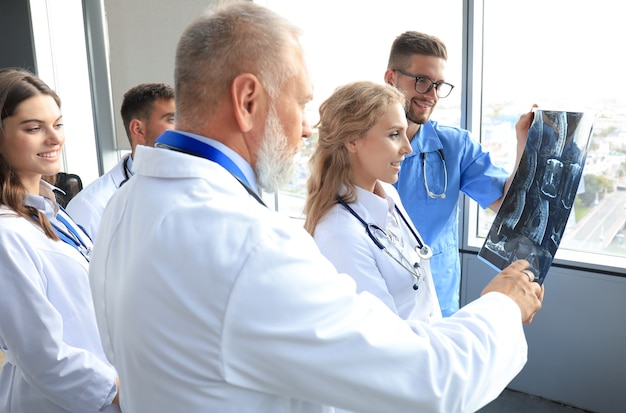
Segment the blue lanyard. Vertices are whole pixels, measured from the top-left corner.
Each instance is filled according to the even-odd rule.
[[[84,242],[82,238],[70,223],[59,213],[56,217],[58,221],[62,223],[69,233],[68,234],[64,231],[53,224],[53,228],[61,240],[73,247],[89,262],[90,261],[91,249]]]
[[[242,184],[249,194],[253,196],[258,202],[265,206],[258,194],[252,189],[247,179],[239,167],[226,155],[218,149],[208,144],[175,131],[171,130],[167,130],[157,138],[155,146],[175,150],[210,160],[217,163],[223,167],[228,171]]]
[[[173,149],[178,149],[184,152],[210,160],[219,164],[241,180],[248,186],[250,185],[244,174],[236,164],[222,152],[214,147],[200,141],[174,131],[168,130],[157,138],[156,143],[165,145]]]

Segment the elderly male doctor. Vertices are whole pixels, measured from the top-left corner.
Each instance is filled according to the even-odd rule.
[[[365,413],[396,412],[473,412],[495,398],[526,363],[527,349],[522,323],[531,321],[543,298],[543,289],[523,272],[529,263],[518,261],[492,279],[481,297],[450,318],[432,325],[402,320],[372,294],[358,294],[350,276],[338,274],[300,224],[265,207],[256,193],[257,186],[272,191],[289,178],[294,154],[312,131],[304,115],[305,104],[311,100],[312,90],[295,28],[271,11],[253,2],[238,1],[219,6],[196,20],[183,32],[176,53],[177,131],[167,131],[157,139],[157,148],[137,147],[134,177],[114,194],[105,210],[90,269],[93,297],[105,351],[121,377],[120,403],[124,413],[218,412],[257,413],[295,413],[332,412],[332,406]]]

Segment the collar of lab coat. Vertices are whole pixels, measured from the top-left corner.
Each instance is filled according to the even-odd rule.
[[[386,228],[387,224],[387,218],[390,210],[393,210],[395,203],[393,199],[387,195],[387,192],[384,187],[380,182],[377,182],[377,188],[384,196],[384,198],[378,195],[368,191],[360,187],[356,186],[357,194],[357,202],[353,205],[350,206],[368,223],[376,224],[382,228]]]
[[[238,153],[223,143],[211,138],[189,132],[177,130],[172,130],[167,133],[173,133],[186,136],[186,137],[194,139],[206,145],[208,145],[216,149],[229,158],[238,167],[245,177],[250,188],[258,194],[259,190],[256,179],[256,175],[251,165]]]

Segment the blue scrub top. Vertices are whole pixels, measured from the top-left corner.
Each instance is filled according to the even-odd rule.
[[[405,157],[398,181],[395,186],[410,217],[426,243],[430,244],[434,254],[430,264],[437,293],[444,316],[448,316],[459,310],[460,264],[458,246],[458,202],[461,191],[475,200],[483,208],[487,207],[502,195],[505,183],[509,176],[508,172],[492,163],[489,153],[484,151],[479,142],[473,139],[469,131],[453,127],[442,126],[433,120],[422,125],[411,142],[413,152]],[[448,180],[445,198],[432,198],[427,193],[424,181],[422,153],[425,154],[428,186],[433,194],[441,194],[444,189],[444,166],[438,150],[443,152]]]

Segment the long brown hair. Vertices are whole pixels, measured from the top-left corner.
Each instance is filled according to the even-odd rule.
[[[11,139],[5,135],[4,120],[8,117],[13,116],[17,108],[23,101],[38,95],[47,95],[52,97],[60,108],[61,104],[60,100],[56,93],[51,89],[38,77],[24,69],[15,68],[0,69],[0,140]],[[0,204],[7,206],[21,216],[31,221],[40,227],[48,237],[55,240],[59,239],[47,218],[36,208],[24,205],[24,201],[28,193],[12,166],[6,160],[0,151]],[[54,183],[54,177],[46,177],[47,181]]]
[[[343,200],[348,203],[356,201],[356,189],[350,181],[350,159],[345,144],[352,139],[364,137],[390,105],[399,103],[406,108],[406,97],[393,86],[366,81],[358,81],[339,87],[319,108],[320,119],[317,125],[319,135],[317,145],[309,161],[310,175],[307,184],[308,194],[304,209],[306,216],[304,227],[312,236],[317,224],[336,202],[340,189],[344,187],[348,190],[341,194]]]

